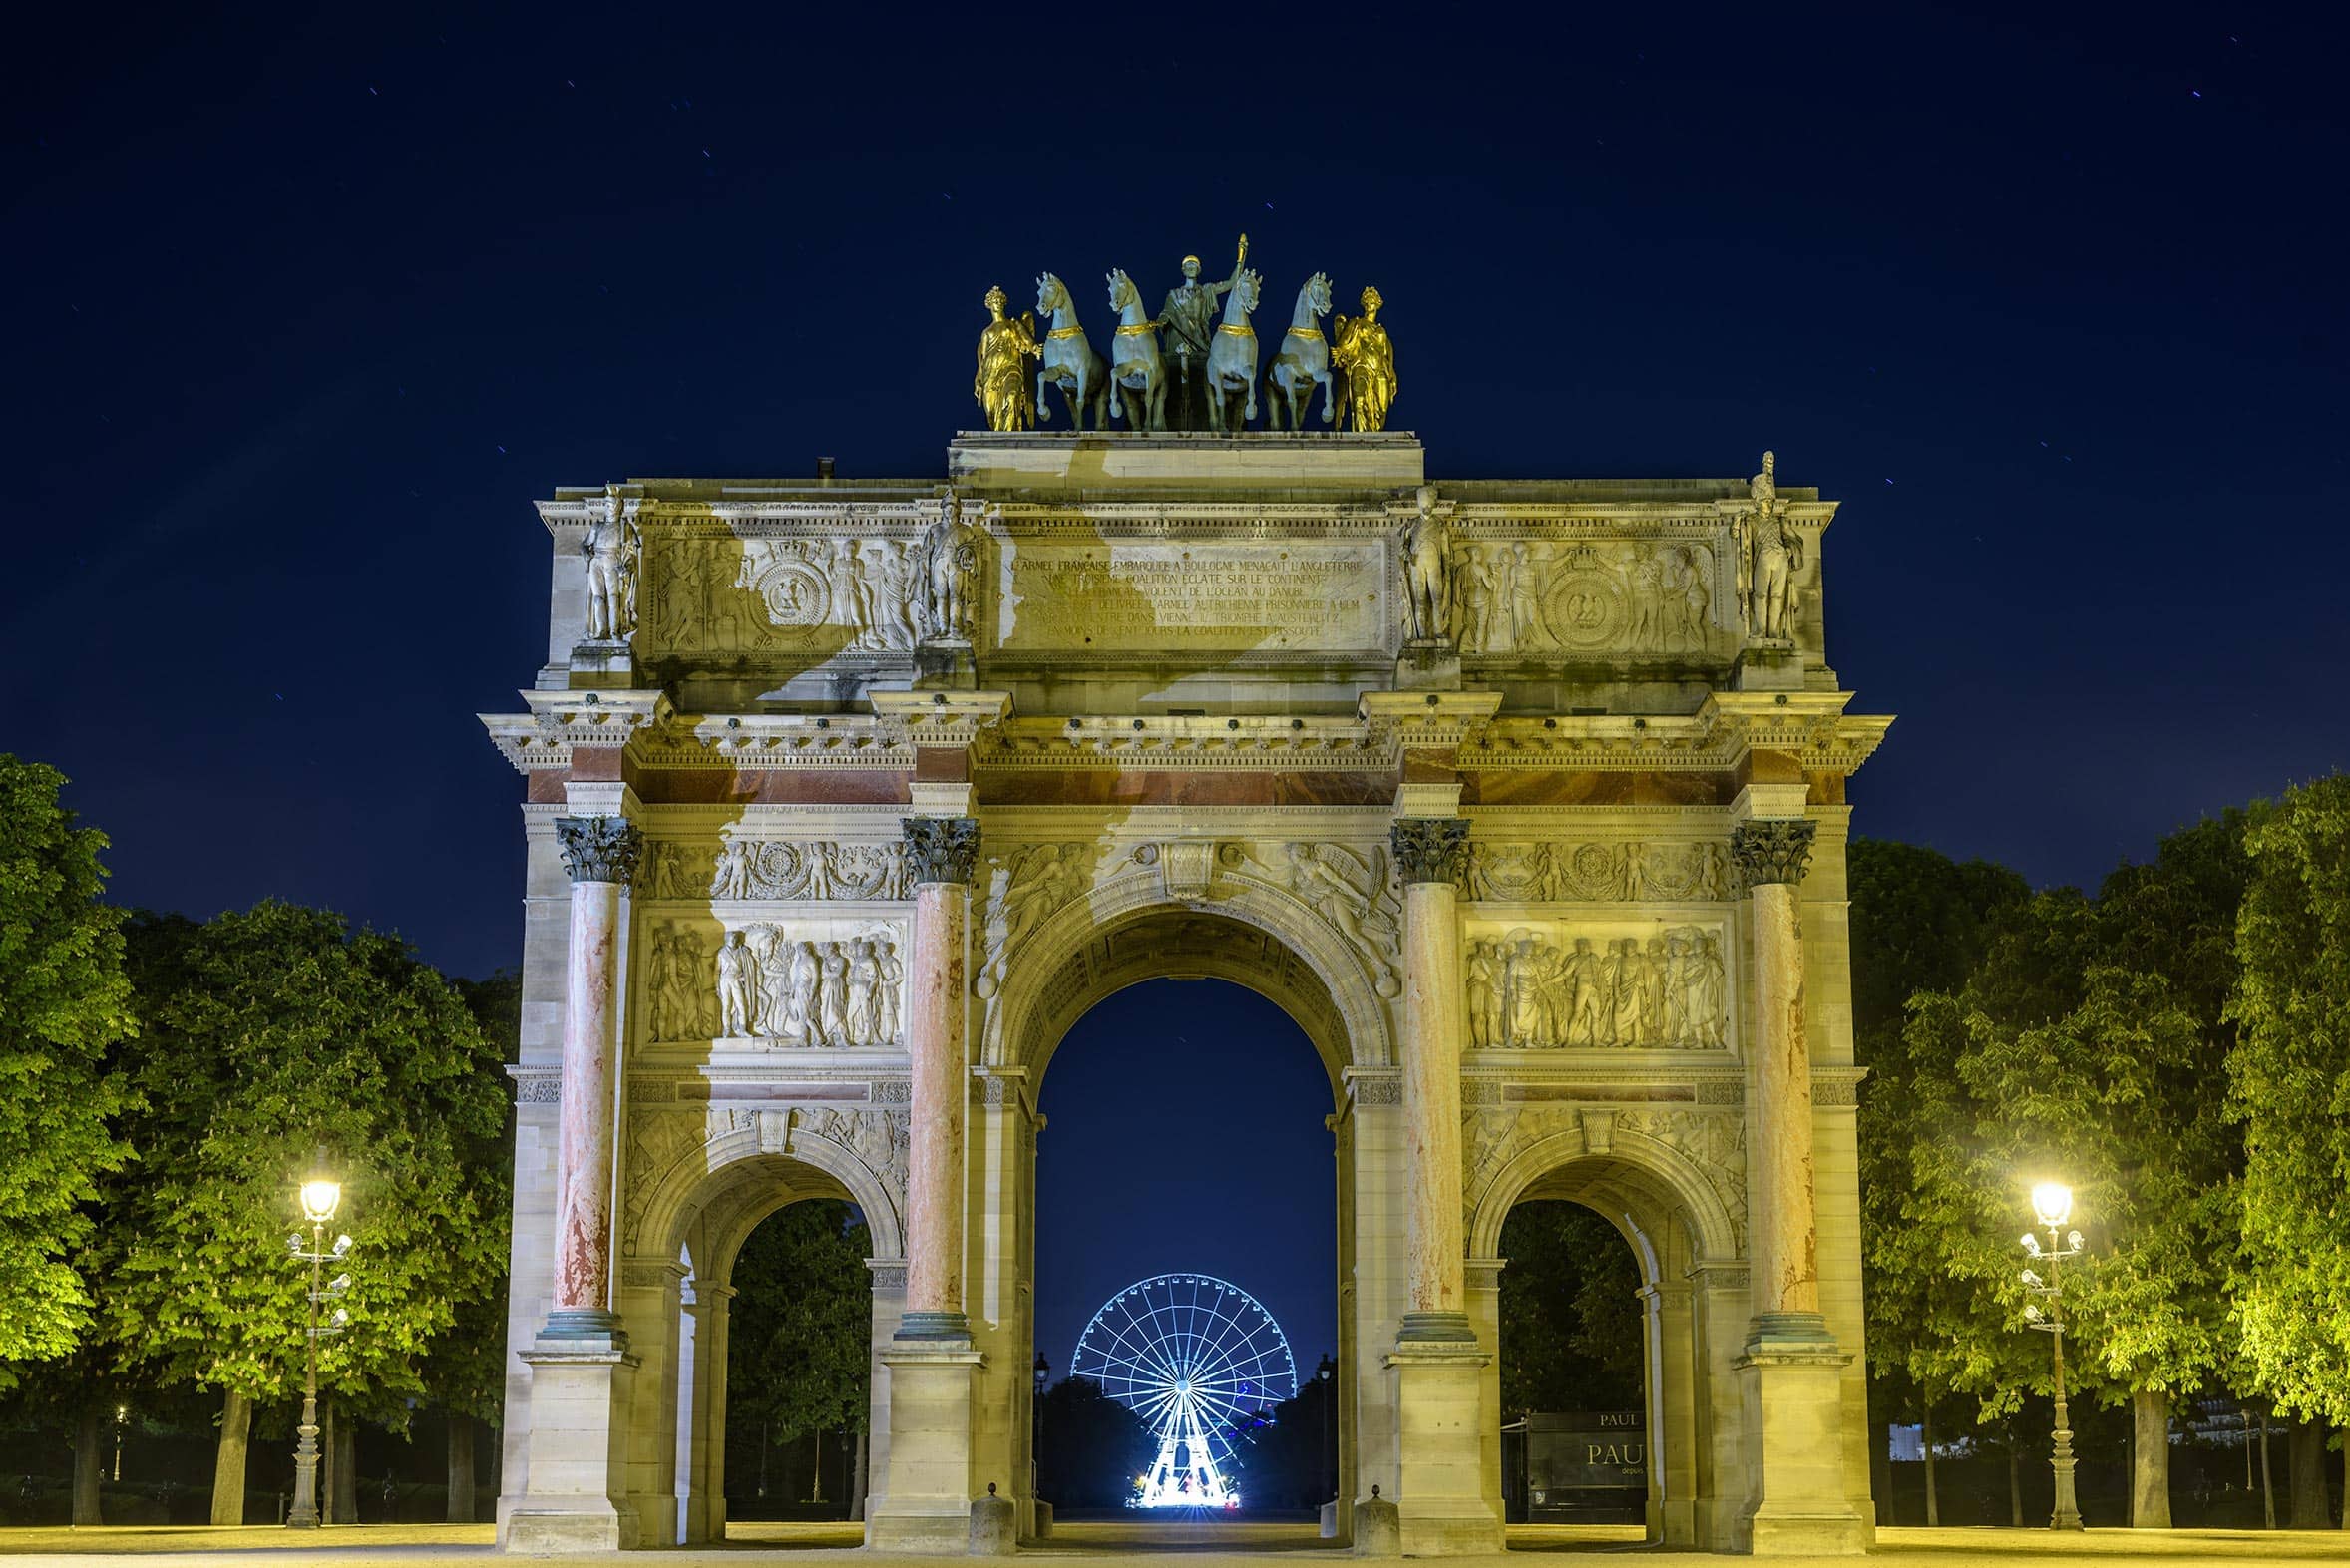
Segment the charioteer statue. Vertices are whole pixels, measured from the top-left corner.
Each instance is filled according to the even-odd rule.
[[[1222,282],[1202,285],[1198,280],[1202,264],[1196,255],[1186,255],[1181,263],[1185,281],[1170,292],[1156,324],[1164,333],[1162,356],[1170,374],[1165,426],[1170,430],[1197,431],[1209,429],[1207,364],[1216,329],[1220,297],[1238,284],[1249,251],[1247,234],[1240,235],[1233,276]]]

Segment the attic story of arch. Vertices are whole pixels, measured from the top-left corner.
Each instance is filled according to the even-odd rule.
[[[1891,721],[1858,712],[1827,655],[1822,543],[1837,506],[1762,467],[1745,479],[1430,480],[1419,441],[1389,428],[1392,350],[1347,352],[1376,313],[1339,327],[1327,360],[1346,428],[1311,439],[1239,427],[1270,385],[1261,359],[1241,375],[1221,328],[1257,295],[1242,253],[1231,281],[1150,313],[1113,273],[1113,300],[1144,329],[1074,383],[1043,381],[1056,338],[992,307],[976,393],[994,418],[1049,393],[1118,403],[1131,430],[992,428],[954,435],[942,474],[896,478],[651,478],[560,489],[538,509],[551,540],[548,655],[512,710],[482,720],[526,782],[527,903],[502,1540],[520,1550],[707,1541],[723,1536],[726,1281],[745,1216],[790,1195],[851,1194],[875,1216],[869,1544],[891,1550],[962,1550],[972,1501],[993,1481],[1031,1534],[1045,1518],[1029,1465],[1038,1083],[1062,1028],[1105,990],[1154,973],[1213,973],[1259,984],[1298,1016],[1331,1071],[1341,1307],[1338,1536],[1371,1541],[1387,1505],[1409,1553],[1490,1551],[1501,1543],[1497,1346],[1500,1215],[1526,1193],[1578,1196],[1626,1230],[1646,1274],[1651,1534],[1670,1543],[1753,1552],[1861,1550],[1870,1538],[1844,871],[1848,783]],[[1151,333],[1160,379],[1117,380]],[[1363,362],[1389,377],[1369,404],[1344,385]]]

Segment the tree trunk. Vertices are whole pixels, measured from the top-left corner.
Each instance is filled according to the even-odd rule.
[[[2273,1530],[2276,1526],[2276,1513],[2270,1454],[2270,1422],[2267,1410],[2263,1408],[2260,1414],[2259,1441],[2260,1478],[2262,1495],[2264,1527]]]
[[[2289,1527],[2297,1529],[2323,1529],[2330,1523],[2324,1460],[2325,1430],[2320,1422],[2307,1419],[2294,1420],[2288,1436],[2288,1491],[2290,1502]]]
[[[2007,1473],[2011,1520],[2011,1528],[2021,1528],[2024,1524],[2020,1488],[2020,1446],[2018,1434],[2011,1422],[2007,1434]]]
[[[71,1521],[74,1526],[97,1526],[102,1523],[101,1486],[105,1471],[105,1452],[103,1444],[104,1409],[98,1403],[91,1402],[83,1405],[78,1414],[75,1431]]]
[[[851,1469],[849,1504],[851,1521],[860,1521],[864,1518],[867,1481],[866,1473],[868,1461],[867,1432],[861,1427],[856,1433]]]
[[[811,1436],[812,1481],[811,1494],[808,1500],[812,1504],[821,1504],[824,1500],[822,1493],[822,1463],[825,1433],[820,1430]]]
[[[1897,1522],[1895,1517],[1888,1428],[1884,1424],[1872,1422],[1869,1429],[1872,1443],[1871,1466],[1871,1481],[1874,1494],[1876,1521],[1879,1525],[1892,1526]],[[1329,1468],[1326,1457],[1323,1470],[1317,1473],[1327,1480]]]
[[[337,1419],[332,1430],[333,1455],[331,1495],[333,1502],[332,1524],[349,1525],[359,1523],[356,1500],[357,1482],[355,1459],[356,1420],[346,1416]]]
[[[447,1523],[473,1523],[475,1507],[475,1421],[469,1416],[452,1414],[448,1420],[447,1443]]]
[[[243,1524],[251,1405],[249,1397],[231,1389],[225,1393],[215,1455],[215,1465],[210,1504],[210,1522],[214,1525],[239,1525]]]
[[[1930,1404],[1921,1417],[1921,1443],[1923,1456],[1925,1485],[1925,1520],[1927,1528],[1938,1527],[1938,1497],[1936,1479],[1936,1463],[1934,1447],[1934,1430]]]
[[[2132,1395],[2134,1422],[2132,1505],[2132,1527],[2166,1529],[2172,1527],[2168,1488],[2169,1448],[2167,1431],[2170,1403],[2166,1390],[2137,1390]]]

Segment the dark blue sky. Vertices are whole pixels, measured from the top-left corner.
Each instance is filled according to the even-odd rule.
[[[1041,1083],[1040,1106],[1049,1122],[1038,1147],[1036,1335],[1057,1379],[1067,1373],[1074,1342],[1092,1316],[1114,1293],[1150,1275],[1191,1271],[1221,1278],[1252,1294],[1281,1323],[1303,1378],[1337,1346],[1335,1154],[1324,1120],[1334,1109],[1329,1080],[1309,1039],[1277,1005],[1238,984],[1206,980],[1147,981],[1109,996],[1078,1021],[1055,1054]]]
[[[1854,788],[1861,830],[2006,859],[2039,880],[2092,879],[2177,823],[2345,760],[2337,684],[2349,641],[2342,170],[2350,167],[2332,7],[2066,7],[1992,24],[1941,7],[1632,7],[1479,25],[1467,9],[1383,23],[1357,10],[772,8],[764,11],[297,7],[276,12],[48,7],[0,104],[11,541],[0,605],[13,672],[0,696],[0,744],[71,772],[74,803],[110,834],[119,896],[203,913],[281,894],[398,929],[457,972],[514,963],[520,946],[519,786],[471,715],[510,706],[543,654],[546,540],[528,505],[558,484],[679,474],[939,473],[949,432],[971,422],[970,355],[985,286],[1126,267],[1160,287],[1184,250],[1220,257],[1244,227],[1277,298],[1313,269],[1383,289],[1403,379],[1394,421],[1423,435],[1436,476],[1745,474],[1773,446],[1782,478],[1846,500],[1827,545],[1831,659],[1866,707],[1902,718]]]

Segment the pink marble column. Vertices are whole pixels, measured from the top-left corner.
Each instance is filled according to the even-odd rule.
[[[972,881],[979,849],[979,825],[972,818],[908,818],[903,822],[908,861],[916,887],[911,1001],[907,1024],[911,1096],[905,1309],[896,1338],[908,1340],[961,1340],[969,1335],[964,1308],[966,1119],[970,1091],[967,1046],[967,945]]]
[[[554,1301],[544,1338],[605,1338],[617,1331],[618,1319],[610,1309],[611,1199],[614,1169],[614,1117],[618,1047],[617,963],[621,892],[631,879],[641,846],[641,833],[622,817],[566,817],[555,823],[562,855],[572,880],[569,951],[562,1060]]]
[[[1401,1098],[1405,1134],[1407,1306],[1398,1341],[1474,1341],[1474,1331],[1466,1312],[1462,1218],[1459,1071],[1465,1019],[1456,888],[1466,866],[1468,822],[1455,818],[1405,818],[1393,825],[1390,840],[1403,885]]]
[[[1807,819],[1768,819],[1746,822],[1734,830],[1731,850],[1750,893],[1757,1030],[1749,1048],[1750,1087],[1756,1102],[1756,1136],[1750,1164],[1753,1205],[1752,1252],[1753,1338],[1823,1339],[1828,1335],[1819,1308],[1811,1072],[1804,1012],[1804,962],[1797,899],[1815,829]]]

